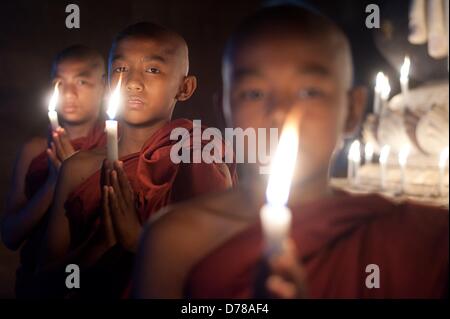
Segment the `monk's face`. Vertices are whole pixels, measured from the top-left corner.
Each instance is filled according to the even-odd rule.
[[[279,128],[279,134],[288,114],[294,114],[300,119],[299,130],[300,145],[298,177],[305,181],[314,178],[319,174],[326,174],[333,153],[345,129],[349,103],[349,82],[343,64],[326,42],[319,39],[286,33],[253,37],[240,46],[224,69],[224,107],[235,127],[249,128],[270,128]]]
[[[92,65],[91,61],[72,59],[60,61],[56,68],[53,83],[59,82],[60,96],[58,107],[58,114],[64,121],[73,124],[82,123],[94,120],[98,117],[102,103],[105,85],[104,82],[104,72],[101,67]]]
[[[185,76],[181,70],[181,62],[177,53],[176,44],[169,41],[147,38],[128,37],[122,40],[116,46],[110,68],[111,83],[114,87],[118,80],[121,73],[122,77],[123,108],[121,112],[124,121],[133,125],[143,125],[157,121],[170,119],[176,102],[180,87]]]

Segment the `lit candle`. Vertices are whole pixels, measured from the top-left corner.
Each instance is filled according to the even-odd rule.
[[[365,145],[365,150],[364,148],[365,154],[365,164],[370,164],[372,161],[373,160],[374,148],[372,144],[373,143],[367,142]]]
[[[401,88],[402,94],[405,102],[406,104],[409,98],[409,78],[410,68],[411,64],[410,59],[408,56],[406,56],[400,70],[400,78]]]
[[[355,187],[358,183],[359,170],[361,157],[360,150],[360,142],[356,139],[351,145],[349,150],[348,157],[348,178],[350,182]]]
[[[381,114],[381,93],[383,88],[385,77],[383,72],[378,72],[376,78],[376,82],[374,90],[374,98],[373,113],[377,115]]]
[[[380,177],[381,183],[381,188],[383,189],[387,189],[387,163],[389,158],[390,152],[390,146],[388,145],[384,145],[381,150],[379,159],[380,167],[380,171],[381,179]]]
[[[109,118],[105,123],[105,127],[107,136],[107,159],[112,162],[118,160],[118,133],[117,135],[118,127],[118,123],[115,119],[116,114],[118,110],[120,103],[121,76],[120,75],[118,83],[116,87],[110,96],[109,101],[108,108],[106,112]]]
[[[384,80],[382,81],[381,94],[380,93],[381,101],[381,108],[380,112],[382,113],[382,111],[386,108],[389,97],[391,90],[389,79],[387,76],[384,76]]]
[[[449,158],[449,149],[448,147],[441,151],[439,162],[439,191],[441,196],[445,196],[445,189],[444,184],[446,168]]]
[[[401,149],[398,155],[398,162],[400,166],[401,172],[401,193],[404,193],[406,188],[406,167],[407,161],[410,151],[410,145],[406,144]]]
[[[56,111],[56,107],[58,102],[59,94],[59,82],[57,82],[54,87],[54,90],[49,102],[48,107],[48,116],[53,130],[55,130],[59,127],[58,116],[57,112]]]
[[[291,220],[291,212],[287,206],[291,183],[296,163],[298,148],[298,131],[296,125],[287,123],[284,127],[270,169],[270,175],[266,192],[267,203],[261,209],[260,214],[262,227],[265,235],[266,247],[266,255],[269,256],[280,253],[282,249],[282,244],[287,237],[290,230]]]

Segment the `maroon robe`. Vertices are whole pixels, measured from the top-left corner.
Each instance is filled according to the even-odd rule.
[[[47,212],[41,221],[33,230],[31,234],[21,249],[20,254],[20,265],[16,274],[16,296],[20,298],[23,297],[31,297],[35,294],[32,292],[33,286],[33,276],[36,268],[41,242],[45,232],[48,216]],[[32,198],[46,182],[49,172],[49,159],[45,150],[31,161],[26,175],[25,184],[25,194],[28,200]],[[87,136],[72,140],[71,143],[75,150],[87,150],[106,145],[106,136],[104,132],[104,121],[99,121]]]
[[[156,132],[147,142],[139,152],[121,158],[125,172],[135,193],[137,211],[142,224],[155,212],[167,205],[208,193],[222,191],[230,187],[227,177],[219,168],[218,164],[194,163],[188,164],[184,163],[174,164],[170,158],[170,150],[177,141],[170,140],[170,134],[174,128],[186,128],[193,137],[193,122],[183,119],[179,119],[170,122]],[[69,196],[65,204],[66,211],[70,227],[70,249],[75,249],[90,238],[100,223],[101,209],[101,171],[98,170],[74,190]],[[104,256],[94,268],[85,283],[82,294],[76,297],[95,297],[100,295],[104,297],[115,298],[126,295],[126,290],[129,284],[132,261],[133,256],[119,247],[115,247]],[[235,166],[232,162],[228,167],[234,185],[237,181]],[[202,141],[204,146],[209,141]]]
[[[346,195],[293,208],[292,237],[298,250],[299,260],[303,262],[307,278],[306,285],[310,298],[442,298],[448,294],[449,246],[449,216],[447,210],[410,203],[395,204],[377,195],[354,196]],[[186,295],[193,298],[250,298],[261,293],[255,290],[255,279],[261,266],[262,240],[261,225],[257,223],[231,239],[198,263],[192,270],[185,288]],[[366,277],[373,272],[366,273],[366,266],[375,263],[380,269],[380,288],[366,288]]]

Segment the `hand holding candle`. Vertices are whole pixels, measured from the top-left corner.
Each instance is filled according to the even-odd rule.
[[[54,131],[59,127],[58,116],[57,112],[56,111],[56,107],[58,102],[59,94],[59,82],[57,82],[54,87],[54,90],[49,102],[48,107],[48,114],[49,120]]]
[[[365,145],[364,151],[365,155],[365,163],[366,165],[371,163],[373,159],[374,150],[374,146],[369,142],[368,141]]]
[[[271,165],[271,171],[266,192],[267,204],[262,207],[260,214],[262,226],[265,235],[266,243],[266,252],[267,256],[280,253],[284,241],[288,235],[291,223],[291,213],[289,209],[286,205],[288,200],[292,178],[295,169],[298,149],[298,130],[294,123],[289,123],[284,126],[276,152]]]
[[[109,98],[109,102],[107,112],[109,119],[105,121],[105,126],[107,137],[107,158],[111,163],[118,160],[118,133],[117,135],[118,127],[118,123],[115,119],[120,103],[120,93],[122,76],[120,75],[118,83],[116,87]]]

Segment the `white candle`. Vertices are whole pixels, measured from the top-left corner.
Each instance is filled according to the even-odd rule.
[[[374,146],[369,142],[368,141],[365,145],[364,151],[365,153],[365,163],[366,165],[371,163],[373,159],[374,150]]]
[[[381,188],[385,190],[386,188],[387,190],[387,164],[390,153],[390,146],[388,145],[384,145],[381,150],[379,159],[380,167],[380,172]]]
[[[109,119],[110,120],[106,120],[105,124],[105,128],[107,136],[107,159],[112,162],[118,160],[118,137],[117,130],[118,124],[115,119],[120,103],[121,76],[120,75],[118,83],[116,87],[109,98],[109,102],[107,112]]]
[[[384,76],[384,79],[382,83],[381,94],[380,93],[381,101],[381,107],[380,114],[382,113],[385,108],[386,110],[387,105],[387,101],[388,101],[391,90],[389,79],[387,76]]]
[[[57,82],[54,87],[54,90],[49,102],[48,107],[48,116],[53,130],[55,130],[59,127],[58,116],[57,112],[56,111],[56,107],[58,102],[59,94],[59,82]]]
[[[401,172],[401,193],[404,193],[406,189],[406,167],[407,161],[410,151],[410,146],[407,144],[402,147],[398,155],[398,162],[400,166]]]
[[[291,224],[291,213],[289,209],[286,205],[289,197],[290,187],[295,168],[298,149],[298,131],[295,123],[287,123],[284,127],[279,143],[270,167],[270,175],[266,192],[267,203],[261,209],[260,213],[261,223],[265,237],[266,248],[265,252],[267,256],[280,253],[282,249],[282,245],[284,241],[288,236]]]
[[[439,162],[439,192],[441,196],[444,196],[446,192],[445,191],[445,187],[444,183],[445,179],[445,174],[447,165],[449,158],[449,149],[448,147],[441,151]]]
[[[403,97],[405,104],[407,104],[409,99],[409,78],[410,68],[411,64],[410,59],[408,56],[406,56],[400,70],[400,79],[401,89]]]
[[[361,156],[360,151],[360,142],[356,139],[351,145],[349,150],[348,157],[348,178],[350,182],[353,186],[357,186],[358,182],[359,172]]]
[[[384,79],[385,77],[383,72],[378,72],[376,78],[376,83],[374,89],[374,98],[373,113],[377,115],[381,114],[381,96],[382,90],[384,83]]]

